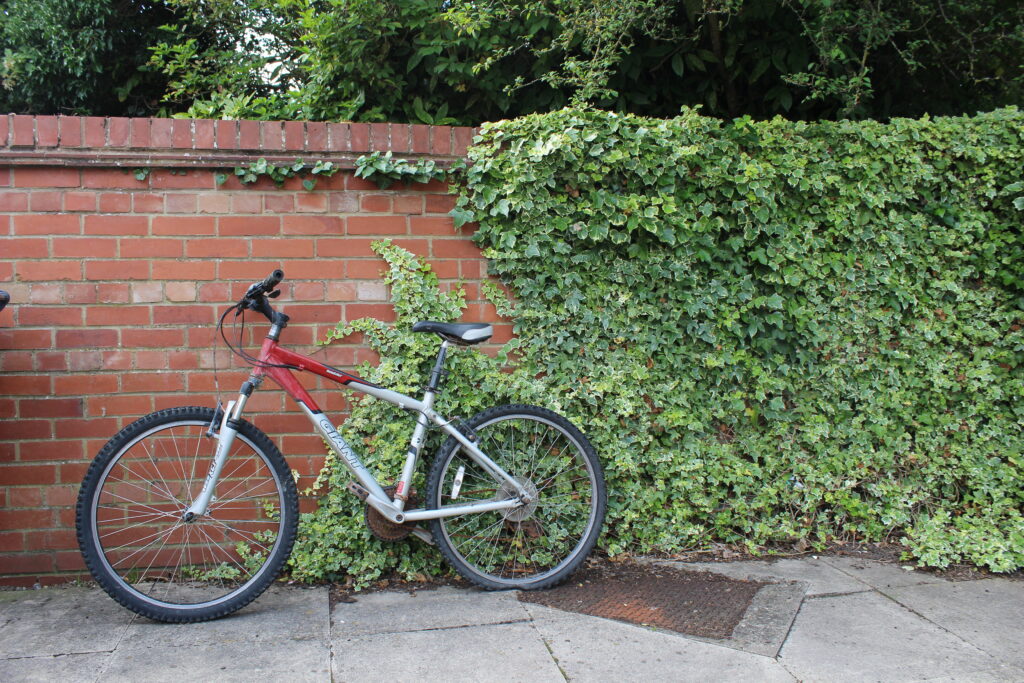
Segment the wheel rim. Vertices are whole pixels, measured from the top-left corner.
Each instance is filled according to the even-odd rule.
[[[515,415],[495,418],[475,427],[481,449],[529,491],[537,491],[538,499],[525,516],[522,508],[440,519],[440,528],[449,546],[470,571],[485,579],[510,586],[540,581],[562,569],[580,553],[595,524],[598,506],[596,476],[591,462],[579,441],[554,423],[538,416]],[[507,497],[508,493],[460,449],[456,449],[445,464],[437,493],[438,503],[463,503]],[[462,484],[455,502],[450,497],[460,467],[464,468]]]
[[[113,457],[99,479],[91,510],[92,539],[109,576],[139,599],[161,607],[199,609],[222,603],[243,592],[267,573],[277,552],[285,522],[283,485],[267,456],[241,433],[237,435],[206,514],[187,523],[182,515],[202,488],[217,442],[204,436],[209,424],[198,421],[180,421],[152,428],[133,440]]]

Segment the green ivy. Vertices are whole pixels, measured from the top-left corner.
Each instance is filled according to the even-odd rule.
[[[413,163],[403,158],[395,159],[390,151],[383,153],[379,151],[356,158],[356,166],[355,177],[369,180],[376,183],[381,189],[385,189],[396,181],[401,181],[408,185],[413,182],[426,183],[432,180],[444,180],[449,172],[454,172],[460,170],[461,166],[455,165],[450,169],[446,170],[431,159],[421,159]]]
[[[303,515],[296,544],[290,560],[293,578],[304,580],[333,580],[349,576],[361,587],[386,573],[396,572],[408,578],[436,574],[446,569],[441,556],[433,548],[416,539],[397,543],[382,542],[371,535],[363,521],[363,505],[344,488],[351,477],[346,468],[337,466],[331,453],[317,485],[324,490],[316,512]],[[358,333],[365,335],[367,345],[382,356],[379,365],[362,367],[359,374],[371,381],[409,395],[420,395],[440,344],[435,334],[411,333],[412,324],[421,320],[456,321],[465,307],[465,292],[460,288],[441,292],[436,276],[424,261],[384,240],[372,246],[390,265],[385,280],[390,289],[397,319],[393,325],[369,318],[341,324],[327,335],[324,344]],[[547,390],[544,383],[519,370],[506,373],[507,357],[492,358],[472,349],[452,347],[446,364],[451,376],[437,397],[436,410],[451,419],[465,419],[489,407],[509,402],[527,402],[557,410],[564,409],[559,397]],[[351,415],[338,429],[382,485],[389,485],[401,472],[415,420],[395,405],[365,395],[354,399]],[[433,429],[423,450],[428,459],[441,444],[441,432]],[[423,489],[426,469],[422,464],[413,488]]]
[[[489,266],[515,293],[515,339],[508,347],[525,376],[538,376],[594,442],[608,472],[610,503],[604,546],[608,551],[667,552],[706,547],[712,542],[739,543],[754,551],[779,543],[900,539],[922,566],[967,561],[1002,572],[1024,566],[1024,244],[1020,170],[1024,165],[1024,115],[1013,107],[969,118],[809,123],[742,118],[726,124],[685,109],[678,118],[663,120],[593,111],[566,110],[485,125],[471,152],[466,189],[452,214],[458,224],[475,220]]]
[[[340,169],[332,162],[320,160],[313,164],[309,164],[301,159],[297,159],[291,164],[278,166],[261,157],[256,161],[244,166],[234,167],[234,175],[244,184],[252,184],[258,181],[260,177],[266,177],[272,180],[277,186],[281,186],[286,180],[295,177],[304,177],[303,186],[307,191],[312,191],[316,185],[316,176],[330,177]],[[225,182],[228,176],[222,172],[216,174],[216,181],[219,186]]]

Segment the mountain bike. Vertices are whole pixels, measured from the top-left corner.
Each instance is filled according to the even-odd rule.
[[[439,335],[440,346],[421,399],[407,396],[287,349],[278,342],[290,318],[270,305],[285,274],[277,269],[222,313],[217,328],[230,349],[254,367],[236,397],[224,407],[179,407],[156,411],[126,426],[101,449],[87,471],[76,503],[77,538],[87,567],[102,588],[123,606],[154,621],[193,622],[222,617],[250,603],[274,581],[290,554],[297,533],[298,497],[290,467],[272,440],[242,416],[248,400],[268,376],[293,399],[353,478],[346,488],[363,501],[365,522],[376,537],[394,542],[413,534],[435,545],[458,574],[486,589],[542,589],[560,584],[582,563],[597,542],[606,509],[606,491],[599,458],[583,433],[563,417],[547,409],[525,405],[502,405],[485,410],[463,423],[439,415],[432,407],[447,372],[443,367],[450,347],[475,345],[492,337],[491,324],[418,322],[411,330]],[[382,487],[295,376],[296,371],[310,372],[352,390],[392,403],[416,416],[404,465],[395,483]],[[223,327],[228,314],[243,315],[249,309],[265,316],[271,325],[257,357],[230,343]],[[428,428],[433,426],[448,434],[428,470],[422,508],[412,484]]]

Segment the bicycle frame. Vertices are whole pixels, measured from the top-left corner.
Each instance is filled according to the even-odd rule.
[[[202,490],[186,513],[186,519],[205,514],[237,431],[237,425],[249,397],[268,375],[294,400],[358,482],[353,488],[355,493],[392,522],[403,523],[520,507],[530,502],[529,494],[519,482],[490,459],[474,442],[432,408],[449,343],[443,341],[422,401],[374,384],[353,375],[282,347],[276,341],[281,330],[275,324],[263,343],[257,365],[241,389],[237,401],[230,402],[225,410],[218,435],[218,447]],[[391,499],[305,389],[292,374],[292,370],[308,371],[351,389],[394,404],[418,414],[402,473],[396,485],[395,499]],[[411,488],[411,482],[429,422],[434,423],[459,443],[470,458],[491,474],[499,485],[505,483],[516,496],[462,505],[442,505],[437,509],[404,510]]]

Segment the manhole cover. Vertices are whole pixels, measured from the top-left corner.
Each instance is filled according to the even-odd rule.
[[[568,583],[550,590],[519,593],[519,600],[572,612],[607,618],[709,638],[728,638],[742,618],[753,597],[765,583],[735,580],[714,573],[694,572],[661,566],[621,563],[599,562],[579,571],[571,577]]]

